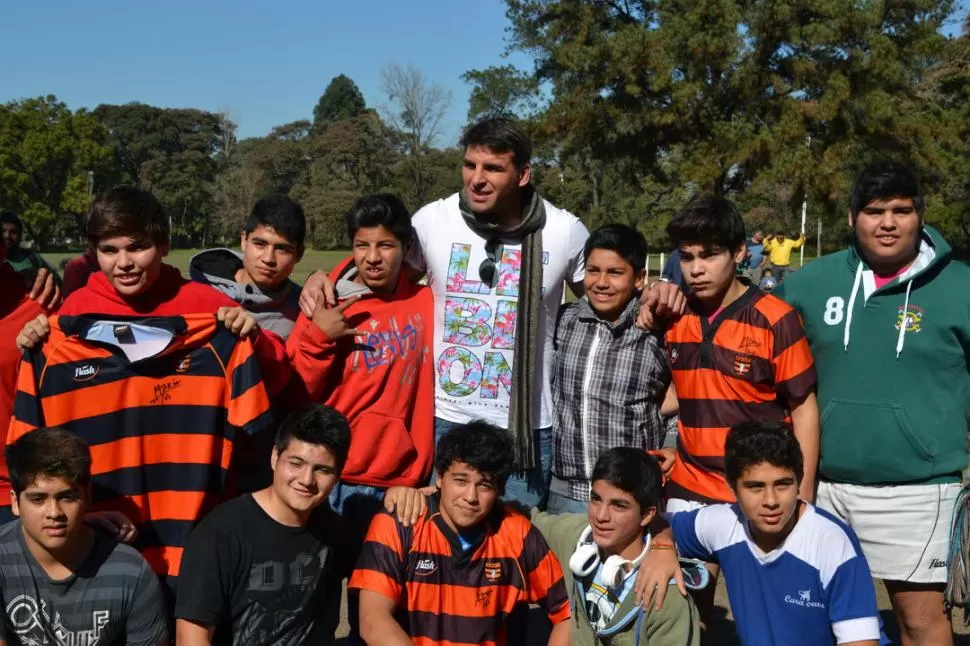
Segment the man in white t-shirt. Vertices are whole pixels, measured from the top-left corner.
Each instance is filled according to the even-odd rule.
[[[583,248],[589,232],[577,217],[543,199],[531,184],[531,141],[515,121],[490,117],[470,127],[460,141],[465,150],[462,170],[463,190],[422,207],[412,219],[417,241],[409,262],[418,272],[426,274],[435,297],[436,439],[453,426],[481,419],[511,431],[516,441],[517,464],[524,468],[506,484],[506,496],[532,506],[544,505],[551,468],[552,397],[550,387],[553,331],[566,282],[577,296],[582,295],[584,271]],[[322,288],[329,302],[334,302],[332,287],[319,272],[307,282],[301,302],[305,310],[313,305]]]

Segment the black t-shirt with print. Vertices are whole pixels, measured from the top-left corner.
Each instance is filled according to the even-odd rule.
[[[216,628],[213,644],[274,644],[282,646],[332,643],[339,618],[341,580],[352,566],[340,541],[346,532],[341,531],[341,521],[326,505],[314,511],[307,526],[296,528],[283,525],[272,519],[249,493],[221,505],[207,515],[191,535],[182,558],[175,612],[176,617]]]

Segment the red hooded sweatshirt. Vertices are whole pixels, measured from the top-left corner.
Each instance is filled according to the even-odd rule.
[[[0,506],[10,506],[10,488],[3,451],[6,441],[6,432],[12,418],[16,389],[17,376],[22,354],[15,342],[17,336],[27,322],[45,312],[37,303],[29,298],[22,279],[7,263],[0,261]]]
[[[78,289],[69,296],[57,313],[64,315],[100,314],[112,316],[178,316],[186,314],[214,313],[223,306],[236,308],[238,304],[214,288],[184,279],[177,268],[163,263],[158,281],[144,293],[132,298],[125,298],[117,292],[103,273],[98,272],[91,275],[86,285]],[[254,344],[259,360],[260,369],[269,395],[278,394],[288,382],[290,370],[285,344],[280,336],[261,329]]]
[[[433,297],[430,288],[410,283],[402,270],[393,295],[383,296],[348,278],[357,272],[351,258],[341,263],[330,275],[342,300],[358,294],[363,297],[344,312],[349,321],[368,335],[332,340],[306,316],[299,316],[287,344],[296,380],[310,401],[326,404],[346,416],[351,426],[351,446],[341,477],[344,482],[381,487],[402,486],[416,487],[425,485],[431,472],[434,449]]]

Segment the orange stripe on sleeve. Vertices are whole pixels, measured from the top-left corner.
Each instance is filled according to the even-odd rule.
[[[803,337],[779,354],[773,361],[776,375],[776,382],[780,383],[794,378],[812,368],[814,364],[807,338]]]

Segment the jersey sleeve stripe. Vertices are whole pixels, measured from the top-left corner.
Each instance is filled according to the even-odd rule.
[[[396,602],[400,601],[403,588],[402,584],[396,581],[382,572],[366,568],[359,567],[353,572],[347,586],[349,589],[366,590],[380,594]]]
[[[258,384],[249,389],[241,395],[234,398],[230,401],[228,412],[228,422],[234,426],[245,429],[248,434],[253,435],[266,425],[267,421],[264,417],[270,410],[270,403],[266,390],[262,384]]]
[[[227,369],[231,377],[232,391],[232,397],[237,398],[263,382],[259,367],[258,358],[247,341],[247,345],[239,344],[230,359]]]

